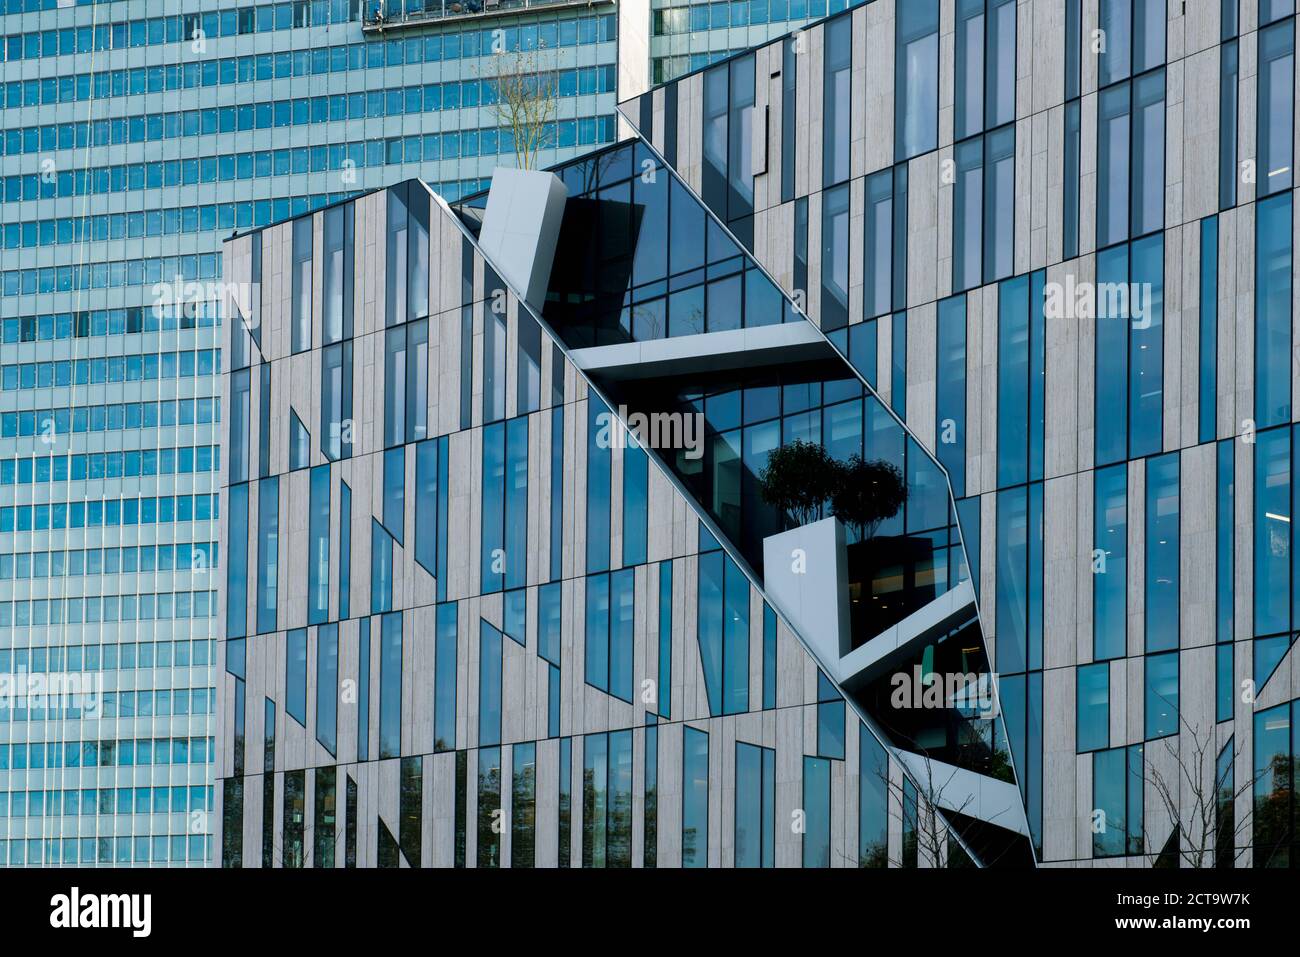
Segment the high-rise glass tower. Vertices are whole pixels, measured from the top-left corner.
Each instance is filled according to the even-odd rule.
[[[201,864],[211,859],[215,570],[224,567],[218,541],[219,405],[222,238],[416,175],[450,198],[481,187],[493,166],[515,163],[513,143],[494,103],[498,73],[527,71],[552,77],[555,119],[537,162],[553,162],[613,140],[618,24],[614,3],[367,3],[343,0],[70,3],[59,0],[4,0],[0,5],[0,189],[0,682],[9,682],[0,707],[0,864]]]

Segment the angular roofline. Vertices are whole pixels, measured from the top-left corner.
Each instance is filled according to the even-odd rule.
[[[852,0],[845,9],[808,22],[800,26],[756,44],[745,48],[659,84],[651,87],[642,93],[617,103],[616,108],[632,123],[632,119],[623,108],[626,104],[635,102],[659,89],[664,89],[689,78],[752,54],[759,49],[777,43],[782,43],[797,34],[845,16],[851,15],[855,10],[869,5],[876,0]]]
[[[696,519],[704,525],[723,550],[744,574],[750,585],[764,601],[784,622],[803,650],[841,694],[846,704],[891,757],[898,751],[907,751],[893,745],[877,725],[874,719],[830,676],[838,672],[828,668],[810,644],[771,598],[752,567],[693,495],[687,490],[677,474],[663,462],[656,449],[647,447],[645,450],[656,466],[690,508]],[[589,391],[601,400],[617,419],[617,407],[595,381],[585,373],[573,356],[572,351],[550,324],[517,290],[511,287],[520,309],[525,310],[551,338],[553,346],[559,349],[586,385]],[[861,374],[835,346],[812,320],[801,312],[804,321],[822,335],[864,386],[896,420],[907,435],[915,440],[923,453],[939,466],[947,487],[950,504],[955,502],[947,472],[887,403],[877,395]],[[430,194],[446,211],[464,237],[494,270],[503,283],[509,284],[501,271],[484,250],[452,205],[425,184]],[[1027,810],[1021,801],[1017,806],[1021,811],[1024,830],[1022,834],[1030,846],[1030,857],[1036,869],[1040,865],[1032,845]],[[950,825],[947,830],[980,868],[987,866],[973,851],[957,830]],[[651,149],[659,160],[689,190],[689,185],[638,132],[637,139]],[[756,257],[721,224],[743,254],[751,260],[771,279],[766,270]],[[1013,752],[1008,751],[1008,760],[1013,779],[1012,785],[1019,789],[1019,781]],[[976,597],[976,620],[987,654],[987,643]],[[707,216],[717,219],[712,210],[691,190],[691,194],[701,205]],[[910,778],[908,763],[895,755],[901,773]],[[783,288],[772,280],[781,297],[790,301]],[[607,148],[632,146],[632,140],[626,140]],[[965,541],[958,524],[958,532],[965,554]],[[1005,723],[1000,712],[995,720],[1001,721],[1005,733]],[[619,417],[620,424],[627,430],[627,424]],[[986,821],[993,826],[1004,827],[993,821]],[[953,521],[957,520],[953,505]],[[920,792],[919,782],[913,782]]]

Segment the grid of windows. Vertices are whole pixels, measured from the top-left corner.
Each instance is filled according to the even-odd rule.
[[[212,657],[187,654],[216,635],[216,573],[225,576],[228,636],[269,635],[288,624],[306,626],[308,683],[345,680],[357,638],[335,622],[349,619],[351,578],[367,578],[350,558],[404,547],[403,529],[382,528],[389,540],[351,531],[352,487],[311,456],[319,446],[331,462],[350,457],[353,408],[351,205],[333,206],[314,235],[308,220],[292,257],[295,351],[327,345],[320,414],[297,403],[286,417],[259,351],[260,239],[249,295],[226,295],[219,243],[228,235],[330,205],[392,178],[392,169],[425,176],[451,198],[482,188],[492,167],[513,155],[514,142],[493,116],[496,89],[488,74],[499,29],[508,51],[551,51],[562,110],[550,132],[548,158],[613,140],[616,15],[573,5],[385,34],[363,33],[361,0],[229,4],[184,15],[122,8],[85,20],[81,10],[25,0],[0,2],[9,19],[0,43],[0,155],[12,158],[0,182],[5,214],[0,236],[0,485],[15,493],[0,506],[0,535],[10,539],[0,555],[0,629],[16,637],[4,655],[40,649],[95,658],[107,682],[104,711],[210,733]],[[157,821],[160,836],[41,842],[0,826],[0,863],[205,862],[213,854],[207,834],[191,837],[188,815]],[[291,467],[312,468],[302,494],[311,511],[310,613],[301,622],[284,620],[289,501],[300,492],[270,461],[288,439]],[[172,648],[172,638],[188,657],[162,658],[157,692],[119,691],[112,682],[137,649]],[[227,370],[218,343],[233,307],[255,331],[228,355],[235,369],[231,424],[222,421],[218,376]],[[432,514],[418,528],[431,569],[445,559],[446,484],[434,454]],[[324,772],[303,780],[286,810],[315,795],[316,825],[331,819],[326,800],[344,806],[354,782],[325,780]],[[246,484],[230,494],[231,518],[253,530],[251,539],[218,556],[221,484]],[[321,747],[331,754],[348,735],[327,726],[344,718],[313,697]],[[309,130],[313,144],[251,149],[249,139]],[[380,571],[377,610],[393,607],[391,574]],[[421,372],[418,328],[407,337],[408,362]],[[28,771],[28,788],[48,790],[51,774]],[[219,437],[229,427],[231,459],[221,461]],[[51,204],[88,199],[76,216]],[[409,415],[405,424],[417,440],[424,423]],[[13,744],[28,747],[25,717]],[[193,771],[210,779],[211,754]],[[346,120],[348,137],[322,132]],[[178,159],[175,146],[206,143]],[[232,611],[251,597],[246,622]],[[295,854],[310,856],[312,840],[302,839]],[[108,819],[89,832],[113,833]],[[194,201],[217,188],[221,200]],[[400,136],[384,124],[404,121]]]

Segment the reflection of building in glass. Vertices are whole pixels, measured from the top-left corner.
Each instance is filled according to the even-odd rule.
[[[226,286],[219,245],[227,237],[418,175],[452,198],[482,188],[492,169],[515,155],[491,104],[496,51],[546,47],[557,90],[556,122],[541,159],[548,164],[614,140],[618,14],[613,4],[512,7],[487,20],[465,19],[383,34],[362,29],[360,0],[168,4],[131,0],[110,4],[0,3],[0,186],[4,211],[0,232],[0,672],[103,679],[103,716],[94,718],[78,705],[0,708],[0,865],[204,865],[213,861],[214,652],[220,624],[216,582],[227,562],[219,547],[219,473],[248,466],[222,460],[219,376],[231,366],[221,314],[255,299],[256,274]],[[322,398],[352,404],[366,394],[340,375],[351,342],[339,338],[323,359]],[[276,409],[276,420],[304,456],[311,423]],[[335,257],[354,241],[328,227],[315,254]],[[310,241],[292,263],[310,279]],[[344,437],[317,436],[335,456]]]
[[[1281,867],[1294,856],[1295,831],[1279,823],[1295,802],[1282,780],[1296,753],[1293,510],[1293,324],[1294,4],[1209,4],[1195,14],[1162,0],[1052,4],[1048,20],[1010,0],[874,1],[778,43],[764,44],[621,105],[625,116],[748,247],[945,468],[952,492],[1033,844],[1041,861],[1084,864],[1103,857]],[[1215,811],[1207,828],[1159,799],[1160,785],[1212,764],[1192,796]],[[975,646],[956,628],[921,659],[941,672]],[[1241,56],[1260,56],[1259,88],[1242,83]],[[919,743],[924,719],[892,722]],[[1100,29],[1108,42],[1100,52],[1089,41]],[[889,685],[876,683],[875,714]]]

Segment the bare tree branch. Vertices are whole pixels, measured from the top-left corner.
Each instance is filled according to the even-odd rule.
[[[494,109],[499,123],[511,132],[518,168],[525,170],[535,169],[540,150],[552,144],[557,110],[558,88],[558,72],[552,60],[544,49],[532,51],[499,52],[494,55],[495,74],[491,84],[495,99]]]
[[[1151,787],[1177,833],[1177,855],[1185,867],[1207,868],[1216,866],[1220,851],[1229,854],[1234,863],[1244,855],[1250,843],[1236,840],[1251,825],[1250,816],[1237,822],[1235,811],[1237,799],[1252,789],[1259,778],[1258,772],[1234,789],[1231,784],[1238,757],[1244,752],[1233,736],[1231,760],[1220,771],[1213,724],[1203,735],[1199,727],[1191,725],[1172,701],[1166,701],[1179,716],[1182,733],[1165,737],[1162,742],[1176,769],[1168,778],[1145,754],[1143,778]],[[1148,853],[1155,847],[1144,821],[1144,846]],[[1219,814],[1221,805],[1229,809],[1226,815]],[[1213,771],[1207,771],[1207,761]]]

